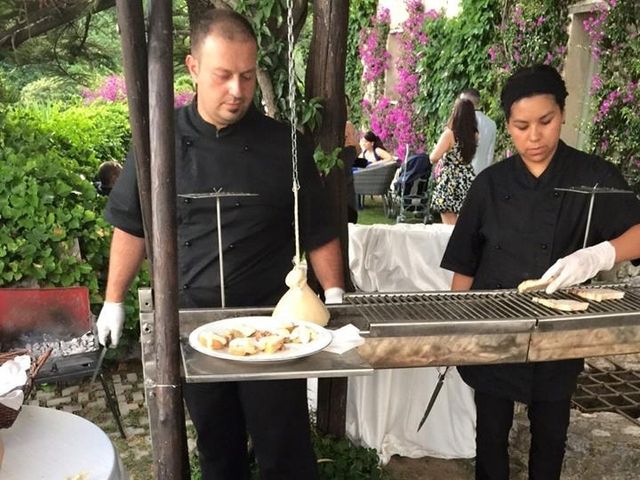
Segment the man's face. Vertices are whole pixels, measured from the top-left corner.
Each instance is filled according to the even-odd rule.
[[[204,120],[220,129],[237,122],[245,115],[253,99],[256,81],[257,46],[252,40],[228,40],[214,33],[207,36],[194,53],[187,56],[186,65],[197,87],[197,110]]]
[[[552,94],[542,94],[523,98],[512,104],[510,117],[508,121],[507,128],[516,149],[531,172],[535,175],[542,173],[551,160],[558,146],[564,115]]]

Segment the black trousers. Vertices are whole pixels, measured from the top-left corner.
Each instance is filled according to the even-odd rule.
[[[514,408],[514,401],[475,391],[475,401],[477,412],[476,441],[476,480],[509,480],[509,466],[508,439],[513,420]],[[529,456],[529,480],[559,480],[563,461],[570,416],[570,398],[557,401],[535,401],[528,405],[528,416],[530,423],[531,442]]]
[[[306,388],[306,380],[279,380],[272,381],[235,382],[203,384],[193,383],[184,385],[184,396],[191,418],[196,429],[200,464],[203,480],[249,480],[249,473],[247,451],[247,432],[251,437],[262,480],[318,480],[316,460],[311,443]]]

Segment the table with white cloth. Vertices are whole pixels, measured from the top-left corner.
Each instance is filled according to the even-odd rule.
[[[443,368],[426,367],[388,370],[376,370],[372,376],[349,378],[346,419],[346,435],[356,443],[377,449],[383,464],[394,454],[414,458],[429,456],[444,458],[471,458],[475,456],[475,408],[472,389],[463,382],[455,368],[450,368],[445,378],[443,386],[425,424],[418,433],[417,428]],[[453,227],[441,224],[426,225],[420,224],[375,225],[369,226],[349,224],[349,252],[351,276],[357,290],[365,292],[403,292],[449,290],[453,273],[439,267]]]
[[[0,479],[5,480],[76,480],[127,480],[128,476],[113,444],[105,432],[89,421],[76,415],[55,409],[24,405],[13,425],[7,429],[0,430],[0,439],[4,444],[4,457],[0,470]]]

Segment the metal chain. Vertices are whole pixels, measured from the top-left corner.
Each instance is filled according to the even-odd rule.
[[[288,54],[288,89],[289,117],[291,128],[292,177],[292,189],[294,197],[294,212],[295,250],[295,256],[293,260],[294,265],[299,265],[301,261],[300,242],[299,211],[299,200],[298,195],[300,187],[298,172],[297,131],[297,123],[295,99],[296,88],[294,64],[294,45],[293,22],[293,0],[287,0],[287,20]]]

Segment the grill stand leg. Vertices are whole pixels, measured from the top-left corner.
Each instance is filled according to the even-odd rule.
[[[122,421],[117,401],[115,397],[115,392],[113,392],[110,385],[106,380],[102,372],[100,372],[99,375],[100,381],[104,390],[106,398],[107,404],[111,411],[121,436],[121,438],[126,439],[126,435],[123,428]]]

